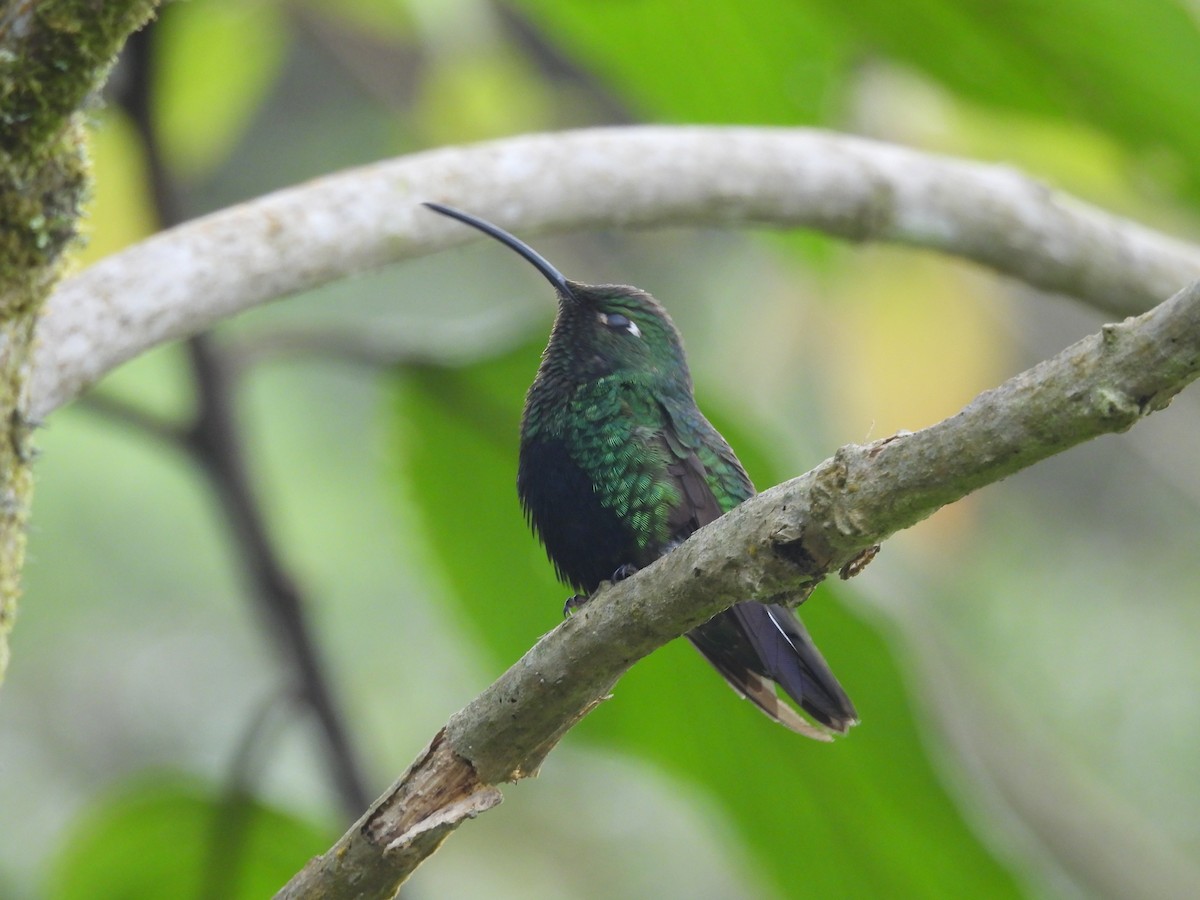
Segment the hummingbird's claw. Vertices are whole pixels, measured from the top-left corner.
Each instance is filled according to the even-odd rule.
[[[629,577],[639,571],[639,567],[632,564],[623,564],[614,571],[610,580],[602,582],[599,587],[601,589],[612,584],[615,584]],[[581,608],[591,599],[588,595],[577,594],[567,599],[563,608],[563,615],[565,619]]]
[[[590,600],[589,596],[576,594],[567,599],[563,608],[563,614],[564,618],[570,617],[576,611],[584,606]]]

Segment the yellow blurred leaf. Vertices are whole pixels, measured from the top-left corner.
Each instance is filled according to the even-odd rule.
[[[170,5],[159,24],[158,67],[155,115],[169,166],[182,177],[198,175],[220,163],[248,124],[281,67],[288,38],[287,25],[276,4],[265,2],[233,2],[229,0],[198,0]]]
[[[486,139],[528,130],[545,128],[550,126],[553,98],[544,81],[513,57],[497,50],[476,53],[451,60],[430,70],[425,80],[414,118],[425,126],[424,138],[431,144],[454,143]]]
[[[94,188],[86,206],[82,226],[84,240],[73,255],[73,262],[82,268],[141,239],[156,230],[155,218],[148,190],[144,160],[138,138],[127,118],[116,109],[110,108],[101,114],[92,133],[90,146],[94,171]]]

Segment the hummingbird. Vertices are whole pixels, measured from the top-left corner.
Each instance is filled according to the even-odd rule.
[[[566,613],[581,604],[605,582],[621,580],[665,554],[697,530],[755,494],[755,488],[731,447],[699,410],[680,334],[664,307],[647,292],[628,285],[589,285],[569,280],[530,246],[491,223],[450,206],[429,202],[424,206],[483,232],[522,256],[548,280],[557,293],[557,314],[535,378],[527,394],[521,422],[517,488],[523,510],[561,580],[580,593],[567,602]],[[795,613],[784,605],[741,601],[687,634],[690,641],[735,691],[780,724],[809,737],[828,741],[858,722],[857,712]],[[777,685],[813,720],[804,717],[778,695]]]

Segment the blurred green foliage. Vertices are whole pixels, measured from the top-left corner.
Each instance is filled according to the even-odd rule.
[[[90,900],[99,896],[201,898],[235,900],[268,897],[301,866],[337,838],[335,833],[274,809],[241,792],[216,793],[209,784],[167,775],[124,785],[75,823],[52,867],[47,897],[51,900]]]
[[[276,4],[211,1],[199,4],[183,3],[162,18],[156,42],[157,83],[155,117],[166,157],[178,178],[194,178],[224,160],[266,97],[281,70],[287,48],[287,25],[284,11]]]
[[[796,739],[740,702],[682,641],[641,662],[550,759],[544,776],[459,834],[413,879],[414,896],[671,896],[688,871],[687,896],[808,896],[1176,895],[1200,884],[1193,749],[1200,733],[1194,698],[1200,619],[1189,596],[1200,501],[1190,457],[1197,411],[1186,398],[1126,438],[1077,451],[954,508],[890,546],[859,580],[823,588],[804,606],[804,619],[857,703],[864,724],[830,747]],[[1200,12],[1188,0],[1055,0],[1049,4],[940,0],[908,2],[592,0],[193,1],[164,7],[156,41],[155,121],[168,163],[194,213],[380,156],[519,131],[627,121],[817,125],[1020,164],[1092,199],[1199,236],[1200,134],[1193,122],[1200,82]],[[270,742],[270,765],[234,808],[225,790],[232,749],[283,678],[245,605],[222,525],[200,479],[177,450],[82,407],[58,413],[46,432],[25,602],[0,711],[0,897],[264,897],[340,829],[307,722]],[[495,248],[482,247],[325,289],[223,326],[230,348],[248,351],[290,332],[394,340],[399,367],[267,359],[251,369],[238,397],[259,493],[285,557],[306,586],[329,666],[382,789],[451,713],[555,624],[565,593],[522,520],[513,487],[519,409],[549,323],[546,287]],[[538,242],[549,257],[583,280],[633,279],[666,302],[687,337],[702,402],[762,488],[812,464],[841,442],[927,424],[1010,372],[1097,327],[1095,319],[1009,298],[1001,286],[963,267],[892,250],[844,250],[823,241],[670,234]],[[97,183],[86,263],[152,229],[145,154],[121,114],[98,112]],[[180,355],[167,348],[116,373],[100,389],[176,422],[194,400]],[[211,860],[225,852],[238,867],[215,895]],[[188,774],[147,781],[165,766]]]

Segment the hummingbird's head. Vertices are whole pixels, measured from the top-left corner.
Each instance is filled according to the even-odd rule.
[[[587,285],[568,280],[543,257],[522,241],[491,223],[455,208],[433,203],[424,203],[431,209],[478,229],[516,252],[537,268],[554,287],[558,298],[558,311],[544,363],[555,369],[556,376],[574,381],[588,381],[613,373],[647,378],[664,385],[692,388],[679,333],[666,311],[650,294],[635,287],[620,285]]]
[[[663,384],[677,382],[691,386],[680,334],[666,311],[652,295],[635,287],[623,285],[585,285],[569,281],[570,294],[559,293],[559,307],[547,352],[548,356],[560,351],[569,358],[577,377],[588,380],[614,373],[646,377]]]

